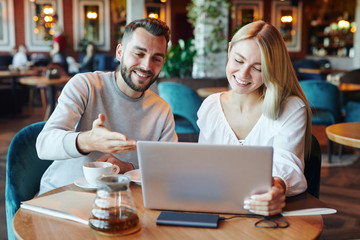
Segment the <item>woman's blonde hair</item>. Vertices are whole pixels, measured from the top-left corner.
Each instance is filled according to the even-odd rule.
[[[278,30],[273,26],[263,21],[256,21],[246,25],[236,32],[231,41],[231,46],[233,46],[240,41],[248,39],[252,39],[256,42],[260,49],[261,55],[261,67],[262,79],[264,84],[261,90],[261,95],[264,99],[263,104],[263,111],[264,115],[272,119],[277,119],[281,113],[282,105],[289,96],[297,96],[306,104],[307,118],[307,125],[305,135],[305,154],[309,156],[311,149],[311,140],[312,136],[311,129],[311,111],[305,95],[300,86],[290,59],[284,40]]]

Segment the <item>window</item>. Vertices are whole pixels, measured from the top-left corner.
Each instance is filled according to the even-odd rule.
[[[13,0],[0,0],[0,51],[8,51],[14,47],[15,47],[15,34],[14,21],[14,17]]]
[[[293,6],[290,2],[281,2],[278,0],[272,2],[272,18],[272,23],[280,32],[283,37],[289,51],[301,51],[301,25],[302,21],[301,17],[302,7],[302,2],[299,2],[297,6]]]
[[[163,3],[154,3],[148,2],[150,3],[146,3],[145,6],[146,16],[148,17],[160,19],[160,20],[165,21],[166,18],[165,13],[165,4]]]
[[[26,44],[30,52],[31,51],[50,51],[53,34],[51,27],[56,23],[63,27],[62,0],[38,0],[34,1],[24,0],[25,4],[25,17],[26,39]]]
[[[104,51],[110,51],[110,9],[109,0],[74,0],[73,3],[74,34],[74,46],[75,50],[80,50],[82,42],[93,42],[97,47],[97,49]]]
[[[240,29],[240,28],[248,23],[258,20],[261,20],[263,17],[263,4],[262,0],[253,1],[245,0],[238,0],[233,2],[232,12],[233,30],[233,34],[234,34],[236,30]]]

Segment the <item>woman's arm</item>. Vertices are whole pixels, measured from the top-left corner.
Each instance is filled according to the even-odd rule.
[[[292,98],[284,105],[284,109],[282,114],[278,120],[276,120],[276,131],[274,134],[273,146],[274,150],[273,167],[273,186],[271,190],[264,194],[254,195],[245,201],[245,207],[254,213],[268,216],[280,213],[285,205],[285,197],[305,192],[307,185],[305,177],[303,173],[304,169],[304,154],[306,122],[307,121],[305,108],[298,98]]]
[[[53,48],[50,52],[51,57],[52,56],[59,52],[60,48],[60,46],[58,42],[54,42],[53,44]]]
[[[261,215],[268,216],[275,215],[281,213],[283,208],[285,207],[285,201],[286,197],[285,196],[286,188],[285,184],[282,179],[274,177],[273,180],[273,184],[272,189],[268,192],[263,194],[253,195],[248,199],[244,201],[244,208],[248,210],[253,213]]]

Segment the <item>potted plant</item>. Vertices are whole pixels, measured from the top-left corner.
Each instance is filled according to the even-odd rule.
[[[193,39],[189,39],[185,41],[182,39],[180,39],[177,45],[171,45],[168,50],[165,62],[162,70],[161,77],[169,78],[174,77],[181,77],[179,78],[191,77],[193,64],[193,59],[196,53],[195,49],[193,45]]]

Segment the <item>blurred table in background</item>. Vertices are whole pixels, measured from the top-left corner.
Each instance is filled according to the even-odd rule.
[[[360,148],[360,122],[347,122],[345,123],[340,123],[328,126],[325,131],[327,136],[329,140],[328,155],[329,162],[331,162],[331,158],[333,151],[333,142],[343,145],[352,147],[356,148]]]
[[[46,111],[44,115],[44,120],[47,120],[48,118],[54,110],[56,105],[56,86],[59,85],[67,83],[70,80],[71,76],[62,76],[58,78],[52,79],[48,79],[44,76],[28,76],[30,77],[26,77],[20,78],[20,83],[24,85],[30,86],[45,87],[49,89],[49,97],[47,106]]]
[[[360,84],[354,83],[341,83],[339,87],[339,90],[343,92],[356,91],[360,91]]]
[[[326,74],[341,73],[345,73],[349,71],[347,70],[340,69],[326,68],[320,69],[310,68],[299,68],[298,71],[302,73],[320,74]]]
[[[227,87],[209,87],[207,88],[199,88],[197,91],[198,95],[203,98],[205,98],[212,94],[220,92],[228,91],[230,89]]]

